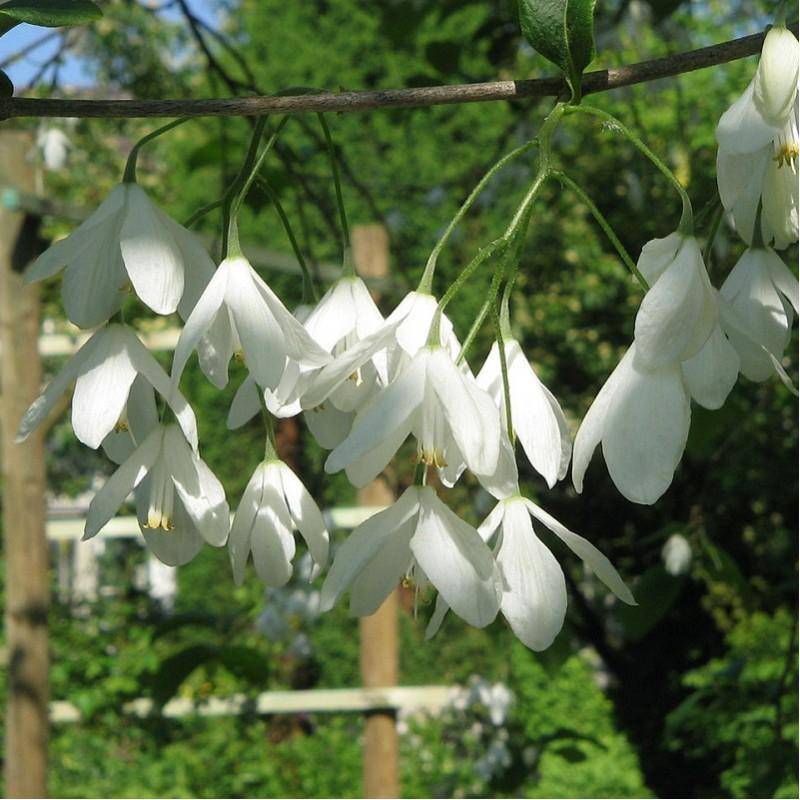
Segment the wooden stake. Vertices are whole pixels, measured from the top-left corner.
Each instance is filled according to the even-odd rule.
[[[363,685],[367,688],[395,686],[398,679],[398,597],[396,589],[372,616],[360,620],[360,663]],[[365,719],[363,762],[363,793],[365,798],[382,798],[399,797],[399,753],[395,714],[392,709],[367,712]],[[387,231],[382,225],[362,225],[353,227],[352,236],[353,256],[358,271],[363,277],[386,278],[389,272],[389,252]],[[395,494],[385,475],[381,476],[358,492],[359,505],[388,505],[395,501]]]
[[[5,788],[7,797],[45,797],[47,792],[48,700],[48,637],[47,618],[49,606],[48,551],[45,533],[45,476],[43,434],[36,431],[23,445],[13,443],[21,416],[41,389],[42,373],[38,349],[40,310],[38,286],[23,287],[21,271],[34,253],[38,220],[0,208],[0,338],[2,343],[2,395],[0,399],[0,423],[2,427],[3,523],[5,566],[5,626],[8,655],[8,695],[5,722]],[[28,132],[0,130],[0,181],[28,192],[35,191],[35,170],[30,159],[34,141]]]

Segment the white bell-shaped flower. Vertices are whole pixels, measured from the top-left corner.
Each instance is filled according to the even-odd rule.
[[[207,280],[209,259],[193,234],[181,226],[153,204],[143,189],[134,183],[124,183],[117,186],[90,217],[68,237],[55,243],[34,261],[26,273],[27,283],[48,278],[65,268],[62,286],[62,299],[69,319],[81,327],[95,326],[109,319],[120,307],[130,285],[144,303],[160,315],[175,312],[185,292],[197,294],[194,284]]]
[[[197,433],[194,413],[184,397],[173,386],[168,376],[129,326],[118,324],[109,324],[99,330],[84,344],[27,410],[20,423],[17,440],[22,441],[44,420],[71,383],[75,383],[72,405],[72,425],[77,438],[89,447],[97,448],[120,421],[133,384],[138,375],[144,378],[168,403],[192,447],[197,448]]]
[[[762,204],[762,235],[765,242],[781,249],[798,239],[798,196],[797,163],[798,156],[797,91],[800,46],[795,35],[784,26],[775,26],[767,34],[756,74],[744,93],[722,116],[717,129],[719,149],[717,160],[718,185],[724,208],[730,213],[739,234],[746,242],[751,243],[759,200]]]
[[[680,362],[674,362],[653,370],[643,370],[638,365],[637,353],[638,343],[633,343],[596,397],[583,420],[576,436],[573,452],[572,477],[576,490],[582,493],[584,476],[596,446],[602,443],[602,451],[610,475],[618,490],[630,501],[643,504],[654,504],[668,488],[684,451],[690,424],[690,402],[683,380]]]
[[[219,387],[226,386],[228,364],[233,354],[239,354],[258,386],[273,390],[280,384],[288,359],[306,367],[321,367],[332,359],[330,355],[321,348],[258,275],[244,256],[226,258],[219,266],[186,322],[175,350],[172,377],[177,383],[192,352],[197,348],[206,373],[215,376],[212,380]]]
[[[558,402],[549,390],[542,384],[515,338],[504,339],[504,348],[507,368],[513,429],[532,467],[544,477],[550,488],[566,475],[571,453],[571,444],[568,425]],[[476,378],[476,383],[492,397],[502,416],[503,426],[507,426],[506,409],[499,348],[496,341]]]
[[[789,341],[794,317],[800,298],[798,281],[778,255],[771,248],[755,247],[746,250],[725,280],[720,290],[721,297],[729,304],[730,309],[723,307],[722,323],[741,360],[741,373],[752,381],[764,381],[775,373],[775,360],[780,360]]]
[[[353,485],[363,486],[383,470],[410,433],[417,437],[419,462],[438,468],[443,482],[451,486],[466,466],[475,473],[493,474],[499,457],[500,413],[491,399],[471,377],[458,368],[445,348],[433,346],[421,349],[408,366],[357,415],[350,435],[329,454],[325,468],[331,474],[345,467]]]
[[[657,369],[672,362],[685,360],[697,354],[708,339],[718,319],[717,297],[708,277],[697,239],[675,232],[664,238],[652,240],[643,247],[637,266],[650,286],[636,315],[635,332],[637,366],[646,369]]]
[[[222,485],[208,467],[192,449],[176,425],[157,425],[119,467],[93,499],[88,510],[83,539],[89,539],[96,535],[115,514],[130,493],[137,488],[137,514],[141,530],[149,548],[163,562],[174,566],[188,562],[199,552],[204,541],[216,547],[222,547],[228,538],[229,512]]]
[[[284,586],[292,576],[295,551],[294,531],[298,530],[306,542],[317,573],[328,563],[329,535],[318,507],[302,483],[288,466],[277,458],[260,463],[247,485],[232,523],[228,545],[234,578],[237,584],[242,584],[248,558],[251,553],[257,574],[266,585],[276,587]]]
[[[498,571],[491,552],[476,530],[456,516],[438,497],[431,487],[410,486],[393,505],[362,523],[339,548],[322,588],[321,608],[329,611],[341,595],[350,590],[350,612],[357,616],[371,615],[404,577],[415,585],[422,593],[430,582],[452,609],[472,626],[483,627],[495,619],[500,603],[501,589]]]
[[[528,647],[539,652],[549,647],[563,626],[567,605],[566,585],[563,571],[552,553],[537,535],[533,520],[542,524],[564,542],[605,585],[623,602],[634,605],[635,599],[609,560],[590,542],[569,530],[536,504],[517,494],[499,502],[477,530],[486,543],[494,542],[493,548],[502,579],[502,596],[500,610],[517,637]],[[426,632],[429,639],[437,632],[449,608],[440,594]]]

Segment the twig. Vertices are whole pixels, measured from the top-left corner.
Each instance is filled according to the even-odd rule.
[[[0,118],[57,116],[86,118],[95,117],[130,118],[193,116],[255,116],[312,112],[355,112],[381,108],[420,107],[560,95],[567,89],[561,77],[530,80],[508,81],[376,91],[353,91],[293,96],[262,96],[206,99],[110,100],[44,99],[19,97],[0,100]],[[765,36],[761,33],[715,45],[619,68],[588,73],[583,80],[583,94],[589,94],[655,80],[729,62],[758,53]]]

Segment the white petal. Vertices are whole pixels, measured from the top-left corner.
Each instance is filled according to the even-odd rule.
[[[173,529],[168,531],[149,528],[140,523],[140,529],[147,545],[151,552],[161,561],[167,565],[177,567],[190,562],[202,549],[204,541],[179,499],[176,498],[172,517]]]
[[[529,512],[564,542],[617,597],[624,602],[630,605],[636,605],[634,597],[607,557],[585,538],[569,530],[557,520],[537,505],[526,499],[525,503]]]
[[[352,284],[352,298],[356,312],[356,334],[362,339],[376,332],[384,324],[384,319],[364,281],[356,276]]]
[[[120,307],[126,295],[127,279],[119,246],[119,221],[114,218],[115,224],[99,226],[89,245],[81,251],[79,258],[67,265],[62,282],[62,300],[69,319],[80,327],[92,327],[108,320]]]
[[[253,281],[262,299],[283,335],[285,352],[290,357],[305,366],[314,367],[325,366],[331,359],[330,354],[319,345],[309,334],[303,325],[286,308],[282,302],[260,277],[250,268]]]
[[[408,436],[408,430],[402,426],[397,429],[386,434],[384,439],[378,445],[349,464],[344,470],[350,483],[357,488],[362,488],[372,481],[382,472]]]
[[[198,445],[196,418],[192,409],[173,381],[169,377],[153,356],[144,346],[132,330],[126,329],[127,340],[126,344],[130,358],[138,373],[143,376],[164,399],[174,414],[177,421],[186,438],[195,450]]]
[[[128,189],[128,202],[120,235],[120,248],[126,271],[137,294],[142,301],[159,314],[169,314],[176,310],[184,289],[183,260],[181,252],[172,233],[162,222],[155,207],[142,189],[137,184],[129,184]]]
[[[124,185],[117,185],[95,211],[74,231],[66,238],[55,243],[37,258],[27,269],[25,275],[25,284],[49,278],[68,264],[80,258],[82,252],[88,248],[95,249],[98,237],[102,237],[103,233],[97,230],[97,225],[103,225],[117,232],[122,220],[111,219],[123,209],[126,193]]]
[[[105,330],[101,345],[96,347],[90,358],[85,361],[76,382],[72,405],[72,424],[76,437],[91,448],[98,448],[106,435],[113,430],[124,410],[132,384],[137,374],[137,370],[131,359],[129,348],[129,329],[119,325],[109,325]],[[130,336],[139,341],[131,331]]]
[[[358,342],[321,369],[312,380],[301,399],[303,409],[313,408],[320,405],[340,386],[365,364],[380,350],[384,349],[394,337],[397,323],[384,325],[377,331]]]
[[[674,260],[683,241],[683,237],[677,232],[673,232],[666,237],[650,240],[642,248],[637,264],[637,268],[647,281],[651,288]]]
[[[773,251],[767,248],[765,262],[771,279],[776,288],[789,300],[796,313],[800,313],[800,287],[797,279],[778,255]]]
[[[234,330],[227,307],[224,306],[218,310],[205,334],[195,344],[201,369],[208,379],[219,389],[223,389],[228,383],[228,367],[231,358],[240,346],[237,335]]]
[[[785,123],[797,96],[800,46],[795,35],[784,26],[774,26],[767,34],[763,43],[761,57],[754,81],[753,99],[756,107],[767,122],[780,126]]]
[[[349,436],[330,453],[325,465],[325,470],[330,473],[337,472],[381,445],[388,438],[403,435],[403,441],[411,428],[411,419],[422,402],[428,358],[427,351],[420,354],[396,380],[377,395],[373,402],[358,415]]]
[[[717,325],[703,348],[692,358],[682,363],[683,375],[692,398],[705,408],[715,410],[722,406],[737,380],[740,367],[740,360],[736,350],[724,334],[721,327]]]
[[[479,534],[484,542],[489,543],[492,537],[501,525],[505,511],[506,504],[501,501],[497,503],[489,514],[477,529]]]
[[[641,372],[635,367],[635,357],[630,369],[626,370],[616,391],[605,423],[602,442],[603,452],[611,478],[620,492],[631,501],[644,504],[653,504],[668,488],[684,450],[690,424],[690,406],[678,363],[649,372]]]
[[[222,485],[205,463],[190,449],[178,427],[170,425],[166,430],[164,443],[166,459],[175,487],[188,514],[205,540],[214,547],[222,546],[227,540],[230,524],[229,510]]]
[[[381,548],[370,560],[352,582],[350,594],[350,613],[356,616],[367,616],[375,613],[386,598],[395,588],[411,566],[412,558],[409,544],[416,530],[416,516],[412,517],[393,530],[392,535],[385,539]]]
[[[242,257],[228,260],[229,268],[226,302],[230,310],[242,345],[246,366],[258,384],[274,390],[280,382],[284,369],[287,351],[284,333],[257,290],[253,271],[248,263]]]
[[[738,155],[753,153],[768,144],[777,134],[784,123],[767,121],[756,106],[754,91],[757,78],[755,76],[744,92],[728,109],[722,116],[717,126],[716,135],[721,150]]]
[[[96,535],[115,514],[128,495],[143,479],[156,460],[161,450],[163,431],[159,428],[154,430],[119,468],[113,474],[93,499],[88,509],[83,536],[84,541]]]
[[[475,473],[483,488],[499,500],[509,497],[518,491],[519,476],[514,452],[505,429],[500,430],[500,446],[499,455],[496,467],[493,473],[489,475],[484,475],[480,473]]]
[[[557,482],[562,465],[562,429],[566,429],[566,422],[560,408],[539,380],[516,340],[508,340],[505,344],[511,399],[512,425],[527,457],[534,469],[542,475],[550,488]]]
[[[762,220],[763,238],[766,243],[774,242],[774,248],[781,250],[798,241],[798,178],[797,171],[784,164],[780,165],[772,159],[765,170],[762,197]],[[800,142],[795,128],[794,145],[796,148]]]
[[[244,580],[245,569],[251,548],[251,539],[258,510],[262,499],[264,483],[264,470],[265,466],[262,461],[258,466],[251,477],[243,493],[232,522],[228,542],[228,549],[234,580],[237,585],[241,585]]]
[[[338,342],[355,329],[357,311],[353,297],[353,284],[360,278],[342,277],[331,286],[305,321],[304,326],[312,338],[325,350],[330,353]]]
[[[536,536],[524,502],[512,500],[506,503],[502,526],[503,530],[502,542],[497,557],[505,582],[501,605],[501,610],[515,634],[525,645],[536,651],[542,651],[550,645],[562,628],[567,606],[566,588],[564,574],[552,553]]]
[[[476,627],[483,627],[495,619],[500,603],[500,592],[497,569],[491,552],[474,529],[455,515],[436,495],[431,487],[423,487],[420,491],[420,515],[416,530],[410,544],[412,552],[423,571],[455,613]]]
[[[412,486],[407,489],[393,505],[371,517],[357,527],[338,549],[331,567],[322,586],[320,607],[324,611],[330,610],[339,598],[351,585],[356,578],[368,564],[380,551],[387,540],[407,522],[419,512],[419,488]]]
[[[686,238],[673,261],[646,294],[636,316],[635,337],[637,348],[637,360],[644,368],[655,369],[674,361],[689,358],[697,352],[707,340],[717,320],[716,305],[697,241],[693,238]]]
[[[187,320],[202,295],[215,272],[215,265],[200,239],[196,234],[180,225],[165,213],[157,209],[158,217],[171,234],[179,250],[183,268],[184,289],[177,310],[183,321]]]
[[[752,239],[757,208],[762,195],[765,174],[772,155],[772,145],[768,144],[758,150],[747,155],[720,150],[717,157],[717,182],[721,200],[726,211],[731,213],[736,230],[745,242],[749,243]]]
[[[280,477],[289,513],[296,528],[306,542],[311,556],[318,568],[323,568],[327,564],[330,538],[321,514],[317,505],[301,481],[289,467],[281,462],[280,467]]]
[[[499,457],[500,421],[498,410],[491,398],[475,384],[474,379],[465,375],[456,367],[448,353],[442,348],[436,348],[431,352],[427,369],[427,384],[433,387],[453,436],[469,469],[476,473],[487,475],[494,473]]]
[[[351,431],[355,413],[351,412],[342,412],[329,403],[327,403],[304,412],[304,418],[310,431],[320,446],[326,449],[333,449],[343,441]],[[387,460],[391,458],[391,454]]]
[[[259,391],[252,376],[248,375],[239,387],[232,401],[227,419],[227,427],[232,430],[237,429],[248,422],[260,412],[260,406]]]
[[[440,628],[443,621],[450,608],[439,593],[436,600],[434,612],[429,621],[425,631],[425,640],[433,638]]]
[[[222,305],[226,294],[230,262],[224,260],[214,275],[186,321],[176,346],[173,358],[172,379],[177,385],[187,362],[192,352],[209,329]]]
[[[22,442],[29,436],[48,415],[56,405],[59,399],[81,372],[96,350],[105,346],[107,333],[105,329],[101,329],[94,334],[75,354],[49,384],[41,395],[34,400],[21,419],[16,437],[16,442]]]
[[[295,552],[295,543],[287,513],[279,489],[266,479],[264,489],[254,525],[250,543],[254,566],[260,579],[268,586],[279,587],[287,583],[293,571],[292,562]]]
[[[583,489],[583,479],[595,449],[602,439],[606,424],[606,420],[619,384],[628,379],[627,375],[631,371],[635,348],[631,347],[625,354],[602,388],[588,410],[578,430],[573,447],[572,480],[577,492],[581,493]]]

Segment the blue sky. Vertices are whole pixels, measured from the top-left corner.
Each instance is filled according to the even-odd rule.
[[[54,37],[26,57],[4,68],[16,87],[24,87],[37,72],[40,66],[53,56],[58,45],[58,38]],[[22,23],[0,39],[0,65],[7,57],[49,33],[51,30]],[[66,60],[61,72],[61,85],[65,87],[84,87],[93,85],[91,75],[87,73],[79,59],[73,57]],[[213,0],[188,0],[188,4],[194,13],[208,22],[213,22],[217,11],[221,8],[222,4]],[[169,11],[170,16],[179,16],[179,12]]]

